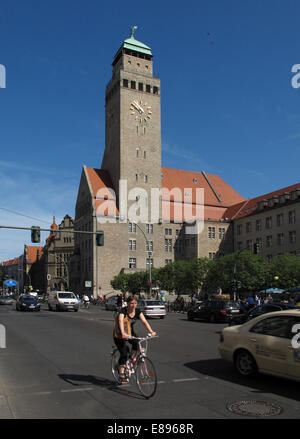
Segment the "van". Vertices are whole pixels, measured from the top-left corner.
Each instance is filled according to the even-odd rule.
[[[66,311],[72,309],[76,312],[78,311],[79,307],[79,302],[77,298],[73,292],[63,291],[52,291],[49,293],[48,302],[48,309],[50,310],[61,311],[65,310]]]

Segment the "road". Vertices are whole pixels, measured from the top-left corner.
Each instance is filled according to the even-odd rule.
[[[272,418],[285,419],[299,419],[299,383],[262,375],[254,380],[239,378],[231,365],[221,359],[217,349],[219,333],[225,324],[187,321],[185,314],[170,313],[164,320],[151,320],[150,324],[159,334],[159,339],[151,340],[148,352],[158,371],[158,391],[152,399],[146,400],[140,395],[134,383],[122,386],[114,385],[110,370],[110,353],[113,342],[112,333],[114,322],[112,312],[93,305],[88,310],[82,309],[78,312],[50,312],[44,303],[40,313],[17,312],[13,306],[0,306],[0,323],[6,327],[6,349],[0,349],[0,419],[132,419],[240,419],[244,417],[230,412],[227,407],[232,401],[257,400],[280,405],[282,413]],[[137,332],[143,334],[143,327],[139,325]]]

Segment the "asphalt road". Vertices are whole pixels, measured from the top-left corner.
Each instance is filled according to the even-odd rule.
[[[262,375],[254,380],[239,378],[231,365],[221,359],[217,349],[219,333],[225,324],[187,321],[185,314],[168,314],[164,320],[152,319],[150,323],[159,334],[159,339],[151,340],[148,353],[158,371],[158,390],[152,399],[146,400],[140,395],[134,383],[122,386],[115,386],[110,371],[110,354],[113,343],[112,336],[114,321],[112,312],[93,305],[89,310],[82,309],[78,312],[50,312],[44,303],[40,313],[17,312],[14,306],[0,306],[0,323],[6,327],[6,349],[0,349],[0,419],[7,419],[171,419],[240,419],[244,417],[230,412],[227,407],[230,402],[256,400],[277,404],[283,411],[272,419],[299,419],[299,383]],[[144,336],[143,326],[138,322],[137,332]]]

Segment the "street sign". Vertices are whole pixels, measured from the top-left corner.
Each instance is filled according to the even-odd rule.
[[[47,274],[47,280],[50,281],[51,279],[51,274]]]
[[[92,281],[85,281],[85,287],[88,288],[92,287]]]
[[[10,279],[5,281],[4,280],[4,285],[7,286],[11,287],[16,286],[17,286],[18,282],[12,279]]]

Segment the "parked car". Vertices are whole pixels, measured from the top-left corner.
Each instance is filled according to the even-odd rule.
[[[231,315],[240,313],[240,308],[239,303],[234,301],[228,300],[206,300],[201,303],[197,304],[188,311],[187,316],[188,320],[192,320],[197,319],[206,320],[212,323],[218,321],[227,322],[231,319]]]
[[[8,295],[4,296],[0,295],[0,305],[10,305],[14,303],[15,301],[12,296],[6,296]]]
[[[49,293],[48,300],[48,310],[63,311],[73,310],[77,313],[79,308],[79,303],[77,298],[75,294],[73,292],[65,291],[52,291]]]
[[[16,304],[16,310],[19,311],[40,311],[40,305],[37,299],[34,297],[30,295],[22,295],[17,299]]]
[[[138,307],[143,313],[146,317],[158,317],[162,320],[166,315],[166,308],[164,304],[159,300],[158,300],[139,299],[141,300],[138,300]]]
[[[300,322],[300,310],[296,308],[283,311],[268,313],[255,318],[241,325],[224,328],[220,334],[219,351],[222,358],[233,363],[238,373],[245,377],[250,377],[254,376],[258,373],[268,374],[283,377],[300,381],[300,351],[299,334],[295,325],[299,326]]]
[[[298,308],[294,304],[278,303],[267,303],[255,307],[248,311],[249,312],[244,312],[241,314],[232,314],[230,319],[228,323],[229,323],[229,326],[237,325],[242,324],[254,318],[267,313],[272,312]]]
[[[116,296],[111,296],[106,300],[105,307],[106,310],[111,310],[113,311],[117,309],[117,303],[118,297]]]

